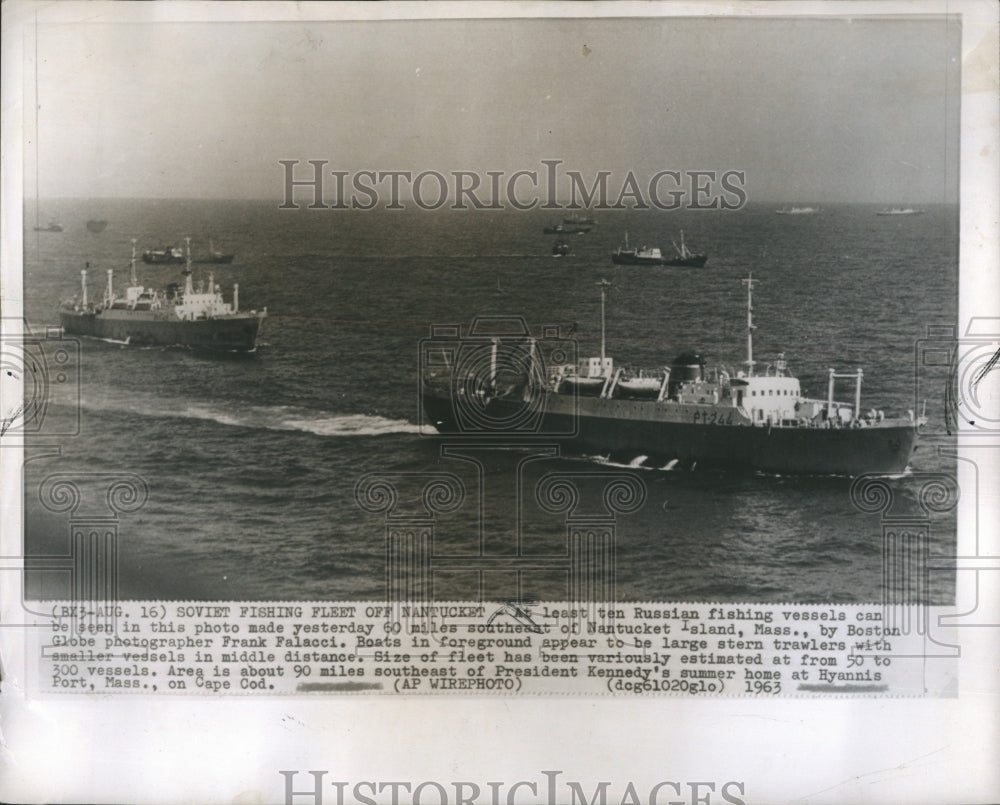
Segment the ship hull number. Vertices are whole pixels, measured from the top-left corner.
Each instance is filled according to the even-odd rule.
[[[732,411],[725,413],[716,411],[706,412],[699,412],[697,411],[693,413],[692,423],[696,424],[717,425],[734,425],[734,415]]]

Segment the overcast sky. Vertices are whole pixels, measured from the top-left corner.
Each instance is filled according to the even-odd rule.
[[[590,177],[600,170],[649,176],[661,170],[743,170],[750,201],[954,202],[957,188],[960,29],[946,20],[750,19],[663,18],[291,23],[183,23],[39,25],[38,41],[38,147],[41,196],[282,198],[282,159],[324,159],[340,170],[532,170],[544,159],[556,159]],[[33,196],[35,144],[28,143],[25,192]],[[33,92],[34,70],[28,64],[26,98]]]

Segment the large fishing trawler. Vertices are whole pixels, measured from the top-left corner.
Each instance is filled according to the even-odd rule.
[[[670,366],[650,373],[619,369],[605,352],[605,291],[609,283],[601,281],[601,354],[569,364],[556,362],[534,338],[484,340],[480,358],[466,361],[446,344],[436,348],[434,337],[425,341],[422,399],[424,417],[442,434],[503,435],[511,422],[522,432],[562,441],[587,452],[595,452],[662,468],[717,468],[784,473],[855,475],[866,473],[895,474],[904,473],[925,418],[910,411],[904,416],[888,417],[880,410],[861,408],[862,369],[845,374],[829,368],[826,399],[804,397],[799,380],[790,374],[783,354],[759,373],[753,351],[753,288],[756,281],[751,276],[742,280],[747,289],[747,354],[740,370],[708,369],[697,352],[683,352]],[[843,402],[834,398],[837,379],[854,379],[853,401]]]
[[[87,269],[81,271],[81,297],[64,303],[60,311],[60,321],[65,334],[92,337],[134,345],[182,346],[219,351],[248,352],[255,350],[258,332],[268,310],[240,312],[239,307],[239,285],[234,283],[232,303],[225,302],[213,275],[209,273],[207,284],[202,281],[195,287],[192,277],[189,238],[183,284],[171,283],[163,292],[144,287],[137,282],[135,240],[132,241],[131,284],[122,297],[115,293],[112,268],[107,270],[107,284],[101,301],[96,304],[88,300]]]

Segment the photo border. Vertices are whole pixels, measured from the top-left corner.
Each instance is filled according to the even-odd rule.
[[[571,698],[451,697],[398,697],[225,699],[166,697],[27,697],[22,674],[25,642],[19,579],[22,572],[20,448],[8,442],[0,452],[2,478],[0,646],[4,675],[0,722],[7,753],[0,759],[0,784],[17,793],[11,801],[283,802],[286,790],[281,770],[327,770],[335,780],[539,780],[545,770],[559,770],[591,792],[601,780],[632,781],[643,791],[663,780],[743,782],[745,802],[969,802],[994,800],[1000,790],[997,768],[997,628],[1000,623],[996,518],[997,440],[989,434],[961,432],[957,449],[959,488],[978,492],[961,496],[958,515],[956,626],[961,644],[961,680],[957,699],[916,700]],[[3,202],[0,213],[4,319],[21,320],[23,235],[21,178],[22,83],[27,31],[34,17],[70,23],[95,19],[244,21],[397,18],[707,16],[914,17],[911,3],[611,3],[361,4],[67,3],[51,4],[7,3],[3,21]],[[943,12],[962,16],[961,199],[959,325],[965,337],[977,337],[976,323],[997,321],[1000,170],[998,159],[997,6],[971,1],[921,5],[916,16]],[[997,373],[983,381],[996,401]]]

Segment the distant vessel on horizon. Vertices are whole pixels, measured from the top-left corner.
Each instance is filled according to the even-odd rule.
[[[45,232],[60,233],[64,231],[62,226],[58,223],[54,221],[50,221],[50,223],[45,226],[35,226],[33,231],[40,232]]]
[[[668,258],[663,255],[660,248],[643,246],[637,249],[629,246],[628,232],[625,233],[625,244],[612,254],[612,262],[617,265],[652,265],[678,267],[703,267],[707,261],[707,254],[694,254],[686,246],[682,229],[680,247],[675,242],[671,241],[677,253],[676,257]]]
[[[109,221],[101,219],[103,220],[88,220],[86,223],[86,228],[93,233],[99,233],[103,232]]]
[[[628,232],[626,230],[624,245],[619,247],[617,251],[612,254],[612,262],[617,265],[662,265],[664,260],[661,251],[658,247],[650,247],[642,246],[638,248],[629,246]]]
[[[230,264],[233,262],[235,255],[231,253],[223,253],[215,250],[214,245],[211,238],[209,240],[209,251],[207,256],[194,259],[193,262],[199,264]]]
[[[587,234],[593,226],[588,224],[569,224],[561,223],[543,229],[543,234],[559,234],[563,235],[572,234]]]
[[[161,248],[147,250],[142,253],[142,261],[148,264],[180,264],[185,262],[185,255],[184,250],[179,247],[159,247]]]
[[[802,207],[794,206],[790,208],[784,208],[774,211],[778,214],[789,215],[801,215],[814,214],[819,212],[819,208],[809,207]]]
[[[593,217],[586,216],[582,216],[578,214],[574,214],[563,219],[563,224],[578,226],[584,225],[589,226],[595,226],[597,222]]]
[[[680,231],[681,239],[680,246],[671,241],[678,255],[677,257],[665,260],[665,265],[676,267],[703,267],[707,261],[707,255],[703,254],[696,254],[687,249],[685,243],[683,230]]]
[[[910,207],[903,208],[895,207],[893,208],[883,209],[878,211],[875,215],[882,216],[901,216],[918,215],[923,214],[923,210]]]

